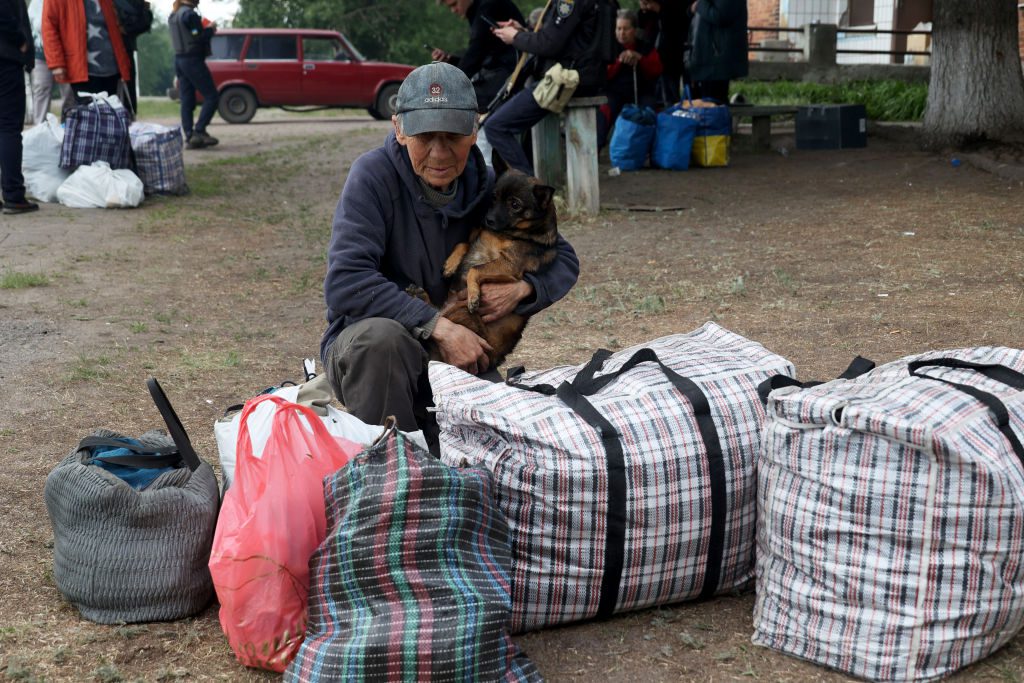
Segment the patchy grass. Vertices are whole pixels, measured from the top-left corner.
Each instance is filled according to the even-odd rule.
[[[25,273],[17,271],[5,271],[0,277],[0,289],[25,289],[35,287],[42,287],[50,284],[50,278],[44,274],[38,273]]]
[[[106,356],[100,356],[92,358],[83,355],[79,357],[77,361],[68,372],[66,378],[70,382],[82,382],[110,378],[110,372],[108,369],[112,362],[110,358]]]

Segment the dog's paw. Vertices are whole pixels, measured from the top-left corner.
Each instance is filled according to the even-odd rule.
[[[467,300],[467,308],[469,312],[474,314],[478,311],[480,303],[480,299],[478,295],[477,297],[469,297]]]
[[[422,300],[427,303],[431,303],[427,292],[421,287],[411,283],[404,291],[411,296]]]

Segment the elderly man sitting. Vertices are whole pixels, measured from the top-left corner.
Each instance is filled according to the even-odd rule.
[[[471,82],[460,69],[438,61],[413,70],[400,87],[393,127],[383,146],[361,156],[352,166],[335,212],[324,287],[328,325],[320,346],[327,377],[338,397],[354,415],[371,424],[381,424],[388,415],[395,415],[402,430],[424,429],[429,442],[437,428],[426,408],[433,404],[426,371],[428,340],[434,340],[444,361],[476,374],[487,371],[487,342],[468,329],[440,317],[433,307],[405,292],[410,285],[421,287],[438,304],[446,299],[448,284],[441,275],[444,261],[458,243],[466,241],[471,230],[479,225],[492,200],[494,178],[475,145],[477,126],[477,102]],[[576,282],[579,265],[573,248],[560,237],[557,258],[544,270],[517,283],[484,285],[481,309],[486,321],[497,320],[513,312],[531,315],[563,297]]]

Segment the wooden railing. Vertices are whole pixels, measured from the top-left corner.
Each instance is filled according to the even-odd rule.
[[[828,25],[813,24],[797,28],[754,26],[748,27],[748,43],[750,52],[803,53],[808,61],[814,61],[809,51],[815,49],[815,43],[808,38],[815,27],[825,27]],[[837,40],[831,51],[836,54],[851,54],[905,56],[929,56],[931,51],[907,50],[855,49],[840,47]],[[805,41],[806,47],[763,46],[759,43],[765,33],[779,35],[785,33],[795,33],[809,36]],[[919,30],[889,30],[869,28],[857,28],[835,27],[836,35],[845,34],[891,35],[897,36],[931,35],[931,31]],[[753,40],[754,33],[763,36],[758,40]]]

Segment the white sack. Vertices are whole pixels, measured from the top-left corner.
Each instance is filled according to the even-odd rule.
[[[107,162],[98,161],[88,166],[81,166],[57,189],[57,198],[61,204],[74,208],[119,208],[138,207],[144,196],[144,187],[142,181],[128,169],[113,170]]]
[[[327,416],[321,418],[328,431],[335,437],[342,437],[367,447],[383,433],[383,426],[367,424],[350,414],[328,405]],[[240,410],[228,418],[220,419],[214,423],[215,438],[217,443],[224,492],[228,489],[233,481],[237,457],[236,450],[241,414]],[[260,458],[270,434],[273,417],[279,407],[272,402],[266,402],[259,405],[248,417],[248,425],[254,457]],[[295,385],[277,389],[272,393],[289,401],[296,402],[301,386]],[[427,447],[421,430],[404,435],[426,451]],[[304,422],[306,417],[299,416]]]
[[[60,168],[59,164],[64,136],[64,132],[56,116],[48,113],[45,121],[27,130],[22,133],[23,153],[22,170],[24,177],[27,194],[43,202],[56,202],[58,189],[70,175],[70,171]]]

